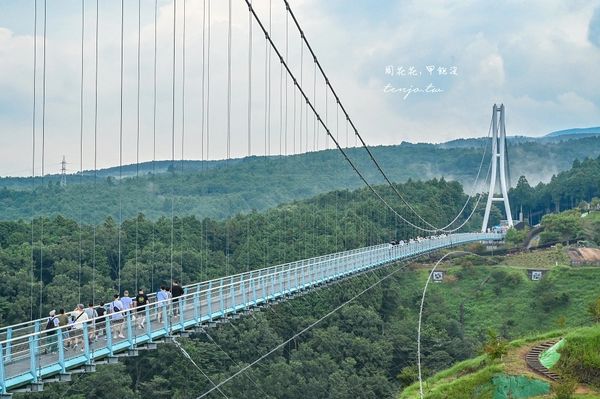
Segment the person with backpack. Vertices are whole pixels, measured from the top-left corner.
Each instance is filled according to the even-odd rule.
[[[58,348],[57,341],[57,332],[56,328],[59,327],[59,321],[55,310],[50,310],[49,315],[45,329],[46,331],[47,339],[46,343],[47,347],[45,348],[44,353],[49,353],[51,354],[56,352]]]
[[[96,324],[96,341],[100,335],[104,335],[104,339],[106,339],[106,330],[105,332],[106,326],[106,310],[104,302],[100,302],[99,307],[98,305],[95,309],[97,315]]]
[[[179,302],[180,298],[184,293],[184,291],[178,280],[174,280],[172,283],[171,291],[173,300],[173,315],[176,316],[179,314]]]
[[[61,327],[61,333],[63,337],[63,342],[65,349],[68,348],[68,347],[70,343],[68,326],[69,324],[69,315],[65,313],[64,307],[59,310],[59,314],[57,318],[59,323],[59,327]]]
[[[111,314],[111,319],[113,335],[113,339],[122,338],[126,338],[123,334],[124,322],[124,315],[122,311],[124,310],[123,303],[121,302],[119,294],[115,294],[112,301],[109,306],[109,310]]]

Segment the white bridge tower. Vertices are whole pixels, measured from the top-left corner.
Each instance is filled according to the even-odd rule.
[[[507,145],[506,140],[505,117],[505,108],[503,104],[498,107],[495,103],[493,106],[492,131],[492,152],[490,184],[485,212],[481,231],[485,232],[488,227],[489,217],[493,201],[502,201],[504,205],[508,226],[512,227],[513,223],[510,205],[508,195],[508,187],[509,183],[507,178],[508,172],[508,166],[506,150]],[[498,176],[501,195],[499,198],[495,196]]]

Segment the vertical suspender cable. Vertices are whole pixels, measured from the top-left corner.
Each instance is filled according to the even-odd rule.
[[[156,197],[156,124],[157,102],[157,30],[158,0],[155,0],[154,7],[154,45],[153,50],[154,54],[153,61],[153,149],[152,172],[152,180],[153,182],[152,187],[153,197]],[[151,289],[153,292],[155,288],[154,279],[155,270],[156,238],[156,222],[152,222],[152,248],[151,271]]]
[[[288,136],[287,138],[288,124],[288,75],[286,72],[285,77],[285,146],[284,144],[285,151],[285,155],[289,154],[288,153],[287,142]],[[289,58],[288,55],[289,46],[288,39],[288,13],[286,13],[285,36],[285,55],[286,61],[287,63]]]
[[[181,163],[180,178],[181,184],[183,187],[184,157],[185,133],[185,110],[186,98],[185,94],[186,60],[186,0],[183,0],[182,46],[182,82],[181,115],[182,119],[181,138]],[[181,215],[180,252],[180,283],[183,283],[183,274],[184,252],[185,247],[184,243],[185,231],[185,224],[183,215]]]
[[[272,88],[271,71],[272,63],[271,61],[272,51],[270,46],[268,46],[268,41],[265,41],[267,46],[268,52],[268,109],[268,132],[267,151],[267,155],[270,156],[271,154],[271,109],[272,97],[271,99]],[[272,0],[269,0],[269,35],[271,35],[272,23]]]
[[[99,0],[96,0],[95,41],[95,45],[94,52],[95,50],[94,63],[95,61],[94,93],[94,168],[93,197],[96,198],[97,186],[97,149],[98,115],[98,63],[99,19]],[[95,296],[96,284],[96,250],[97,228],[98,219],[96,221],[96,215],[93,216],[93,244],[92,267],[92,303],[96,304]]]
[[[231,156],[230,152],[231,138],[231,96],[232,62],[231,58],[232,38],[232,5],[231,0],[228,0],[228,20],[227,43],[227,119],[227,129],[226,133],[227,137],[226,144],[226,165],[229,165],[229,160]],[[226,268],[226,275],[229,275],[230,249],[230,222],[226,220],[226,246],[225,250]],[[231,202],[228,197],[228,212],[231,207]]]
[[[299,105],[299,152],[302,152],[302,138],[303,132],[302,123],[303,119],[302,106],[303,102],[301,98]],[[303,85],[303,62],[304,46],[304,42],[301,42],[300,65],[300,87],[304,86]]]
[[[85,15],[85,0],[81,0],[81,5],[81,57],[80,106],[80,162],[79,177],[80,187],[82,187],[83,177],[83,131],[84,123],[83,119],[84,105],[84,53]],[[81,195],[79,207],[79,260],[78,283],[78,303],[81,303],[81,285],[82,273],[83,251],[82,237],[83,231],[83,190],[81,190]]]
[[[138,0],[138,26],[137,49],[137,85],[136,132],[136,185],[140,184],[139,183],[140,153],[140,103],[141,59],[141,0]],[[136,217],[136,226],[135,249],[135,292],[138,292],[139,278],[138,280],[139,252],[139,213]]]
[[[176,76],[176,22],[177,0],[173,0],[173,38],[172,42],[173,46],[172,61],[172,94],[171,137],[171,169],[173,172],[173,178],[175,174],[175,170],[174,166],[175,162],[175,102]],[[171,241],[170,246],[170,280],[169,284],[172,285],[173,280],[174,242],[174,209],[175,195],[174,182],[171,182],[171,233],[170,237]]]
[[[247,148],[248,156],[252,155],[251,154],[251,123],[252,119],[251,114],[252,88],[252,40],[252,16],[249,12],[249,30],[248,65],[248,123],[247,139],[248,141]]]
[[[122,251],[122,225],[123,221],[122,212],[122,177],[123,155],[123,92],[124,70],[124,0],[121,0],[121,18],[120,57],[120,110],[119,133],[119,181],[118,185],[119,197],[119,213],[118,236],[118,293],[121,294],[121,273]]]
[[[280,63],[280,68],[279,91],[279,152],[280,158],[283,154],[283,65],[284,64]]]
[[[317,133],[317,125],[316,114],[313,113],[313,151],[317,151],[318,147],[317,140],[318,140]],[[314,68],[313,79],[313,103],[315,107],[317,107],[316,98],[316,92],[317,88],[316,81],[316,63],[313,63]]]
[[[207,22],[206,26],[207,32],[206,55],[206,124],[206,162],[208,163],[209,159],[210,129],[210,85],[211,81],[210,76],[210,60],[211,38],[211,0],[207,0],[208,5],[207,8]],[[207,229],[205,229],[205,241],[207,252],[209,247],[208,244],[208,236]]]
[[[34,0],[34,17],[33,40],[33,83],[32,132],[32,187],[31,216],[31,255],[30,308],[30,320],[33,320],[34,294],[35,270],[35,251],[34,247],[35,235],[35,209],[34,202],[35,192],[35,166],[36,148],[35,144],[36,140],[36,127],[37,89],[36,85],[37,79],[37,0]]]
[[[205,59],[206,53],[205,49],[206,35],[206,0],[203,0],[202,21],[202,57],[201,80],[201,143],[200,147],[201,153],[201,170],[204,171],[204,144],[205,122]],[[204,222],[201,217],[200,224],[200,246],[201,252],[206,248],[204,236],[205,233]],[[200,258],[200,278],[202,282],[204,266],[204,255],[202,254]]]
[[[43,47],[42,70],[42,138],[41,161],[41,187],[44,188],[45,162],[45,131],[46,109],[46,68],[47,34],[47,0],[44,0],[43,29]],[[43,313],[43,261],[44,239],[44,216],[42,211],[41,217],[40,230],[40,268],[39,273],[40,281],[39,304],[39,317],[41,320]]]
[[[207,15],[208,22],[207,29],[207,61],[206,66],[207,70],[206,95],[207,96],[206,103],[206,157],[207,163],[209,159],[210,137],[210,81],[210,58],[211,36],[211,0],[208,0]]]
[[[253,46],[252,31],[252,15],[249,11],[249,17],[248,24],[249,28],[248,54],[248,93],[247,116],[247,156],[251,157],[251,141],[252,119],[252,50]],[[253,215],[250,213],[247,218],[246,235],[247,239],[246,250],[247,259],[246,260],[246,268],[248,272],[250,269],[250,243],[251,239],[250,234],[250,221]]]

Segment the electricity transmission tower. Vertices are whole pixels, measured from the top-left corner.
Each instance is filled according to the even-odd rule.
[[[60,186],[62,187],[66,187],[67,183],[66,175],[67,169],[67,163],[64,154],[61,163],[61,175]]]

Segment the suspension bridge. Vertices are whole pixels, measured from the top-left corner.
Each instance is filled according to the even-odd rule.
[[[39,265],[39,280],[34,282],[34,267],[32,263],[32,286],[39,284],[39,318],[0,328],[0,394],[7,396],[19,391],[41,391],[45,382],[70,381],[72,373],[95,371],[96,365],[117,362],[120,357],[137,355],[140,350],[154,349],[159,342],[172,342],[174,335],[183,335],[252,310],[370,270],[464,244],[503,241],[504,233],[490,231],[487,226],[493,201],[503,201],[510,226],[512,222],[507,190],[509,186],[504,120],[504,106],[494,106],[488,136],[492,151],[488,173],[482,173],[487,147],[486,143],[473,188],[489,182],[488,200],[482,225],[478,232],[465,232],[484,194],[469,196],[458,213],[443,226],[436,225],[419,212],[391,181],[359,132],[328,77],[289,3],[285,0],[278,5],[282,16],[278,33],[273,27],[273,6],[271,0],[261,8],[250,0],[238,1],[238,12],[245,9],[248,23],[247,50],[247,156],[252,155],[256,119],[264,120],[264,156],[274,155],[272,148],[279,148],[279,155],[334,148],[339,152],[344,163],[354,171],[381,206],[412,233],[391,242],[362,247],[299,260],[185,285],[184,294],[178,301],[158,301],[155,294],[149,294],[150,304],[131,312],[122,310],[105,318],[82,323],[81,329],[70,331],[70,338],[76,335],[82,339],[81,348],[66,350],[62,327],[45,329],[43,265]],[[225,159],[232,158],[232,128],[235,118],[232,76],[233,54],[232,48],[233,0],[221,3],[227,23],[225,68],[221,70],[211,62],[211,0],[199,2],[175,0],[164,10],[172,20],[170,66],[170,147],[172,166],[176,165],[176,147],[181,148],[182,166],[186,147],[185,123],[186,97],[186,33],[186,3],[201,5],[201,20],[193,22],[201,26],[201,159],[210,159],[211,128],[209,120],[211,101],[211,69],[221,73],[225,83],[224,115]],[[33,0],[33,61],[32,178],[43,185],[46,174],[46,106],[47,0]],[[99,62],[100,2],[82,0],[81,5],[80,174],[83,170],[84,124],[85,50],[95,54],[88,73],[92,78],[92,103],[94,172],[97,168]],[[347,150],[350,146],[349,129],[357,145],[365,150],[373,167],[404,206],[404,211],[395,208],[367,178],[363,170],[352,160]],[[120,48],[118,149],[120,172],[123,166],[124,135],[128,133],[124,123],[125,2],[121,0],[120,12]],[[141,20],[143,5],[141,0],[130,12],[137,15],[137,67],[136,164],[140,163]],[[153,98],[152,108],[154,155],[156,161],[157,110],[158,96],[157,50],[159,9],[156,0],[153,4],[154,47],[152,76]],[[259,77],[255,76],[257,40],[261,46],[264,59],[264,93],[257,94],[252,85]],[[290,29],[300,46],[297,59],[290,55]],[[121,227],[123,220],[118,221],[119,291],[121,259]],[[172,223],[170,277],[176,277],[173,260],[174,228]],[[101,322],[107,333],[99,339],[95,333]],[[340,138],[340,114],[345,125],[346,139]],[[44,253],[43,224],[39,246],[40,259]],[[498,178],[502,197],[494,197]],[[90,36],[93,44],[91,49],[84,47]],[[176,139],[176,123],[180,125],[180,136]],[[140,317],[147,321],[142,327],[139,323]],[[175,216],[171,199],[171,219]],[[263,106],[256,107],[259,96]],[[119,174],[118,185],[125,178]],[[212,132],[212,141],[219,135]],[[115,335],[116,328],[124,334]]]

